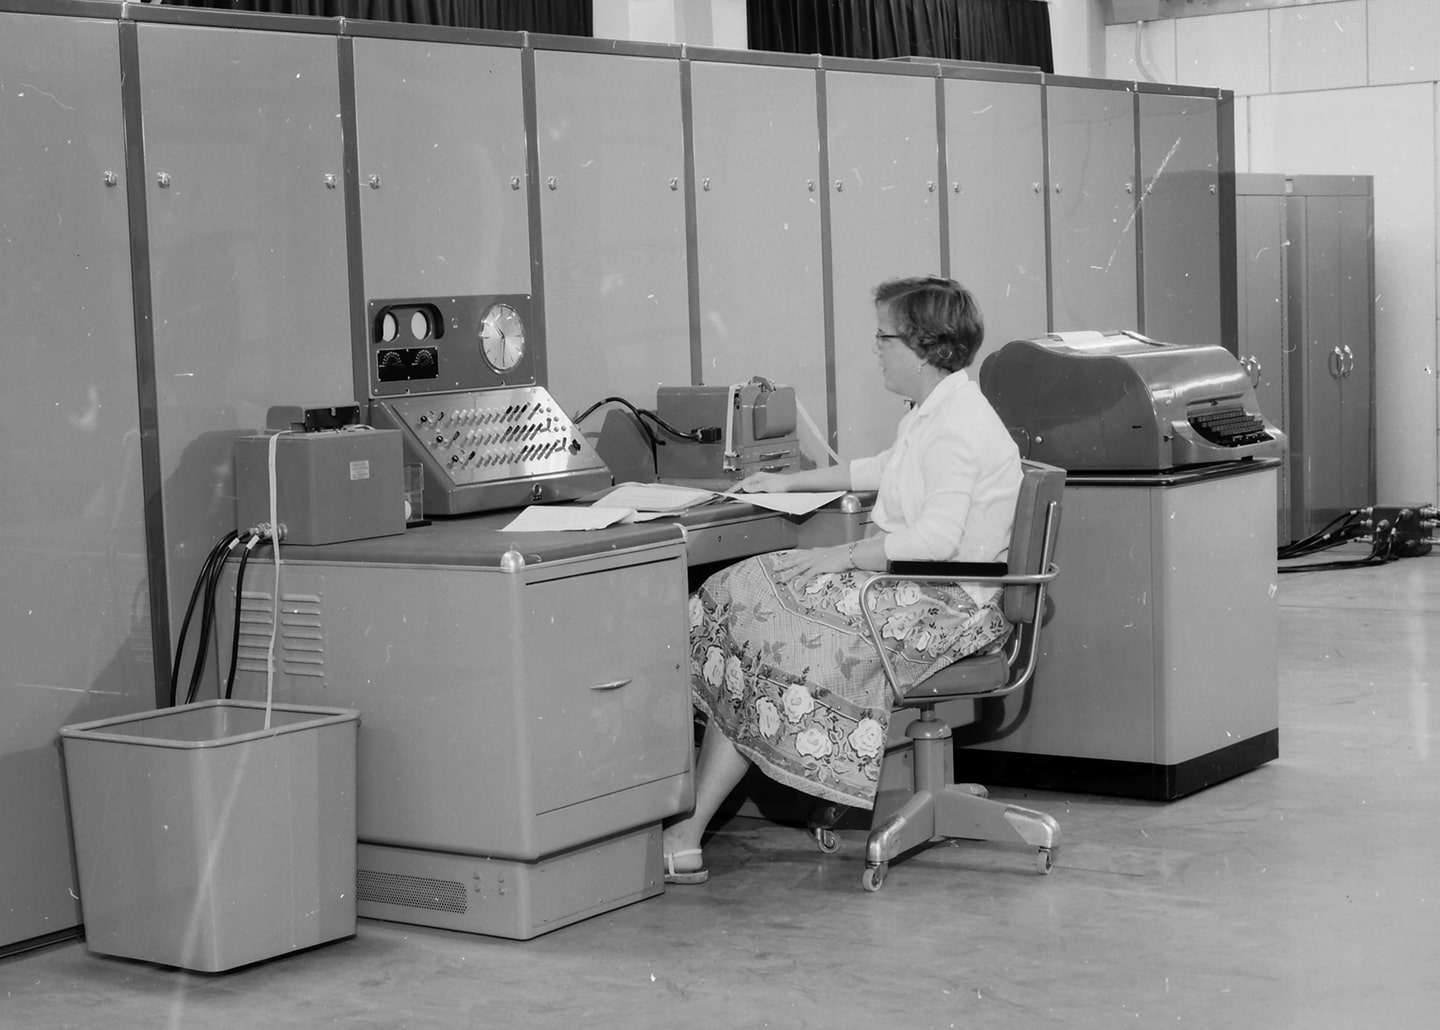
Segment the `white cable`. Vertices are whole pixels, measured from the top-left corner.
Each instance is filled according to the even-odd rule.
[[[1154,73],[1150,70],[1145,61],[1142,50],[1143,31],[1146,23],[1142,20],[1136,23],[1135,33],[1134,59],[1138,70],[1147,81],[1154,82],[1160,81]]]
[[[726,410],[727,414],[724,435],[723,471],[735,471],[741,468],[739,456],[734,449],[733,436],[734,426],[738,416],[738,394],[742,384],[731,384],[728,390]]]
[[[843,459],[831,448],[808,411],[797,397],[796,406],[801,419],[815,439],[836,464],[843,464]]]
[[[284,430],[271,435],[268,445],[269,511],[270,533],[273,552],[274,575],[272,591],[272,622],[266,657],[266,700],[264,729],[271,729],[275,666],[275,649],[278,626],[281,616],[280,577],[280,530],[278,520],[277,453],[279,437],[290,431]]]

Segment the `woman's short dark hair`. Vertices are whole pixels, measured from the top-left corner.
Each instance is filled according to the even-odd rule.
[[[896,328],[909,347],[927,362],[948,373],[968,367],[982,344],[984,335],[983,317],[972,294],[955,280],[938,277],[895,278],[881,284],[874,290],[875,304],[887,306]]]

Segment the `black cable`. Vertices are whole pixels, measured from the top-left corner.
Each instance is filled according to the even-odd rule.
[[[259,534],[252,536],[243,550],[237,571],[230,660],[228,673],[224,683],[224,696],[227,700],[231,699],[238,663],[238,656],[242,607],[243,587],[246,569],[251,553],[260,540]]]
[[[663,445],[650,427],[640,415],[640,410],[624,398],[611,396],[596,402],[586,409],[573,420],[577,427],[586,418],[601,406],[608,403],[618,403],[627,408],[632,414],[637,424],[647,440],[652,459],[652,465],[658,477],[658,446]]]
[[[205,589],[201,612],[201,623],[195,659],[193,663],[191,677],[186,699],[187,704],[192,703],[198,695],[206,664],[210,638],[215,622],[215,599],[219,581],[231,547],[221,552],[210,566],[205,577]]]
[[[1362,558],[1324,562],[1315,562],[1298,565],[1276,567],[1279,573],[1290,573],[1347,569],[1376,566],[1393,562],[1400,557],[1396,549],[1396,535],[1393,525],[1386,519],[1376,525],[1370,553]],[[1366,528],[1363,524],[1344,527],[1355,532],[1350,532],[1346,539],[1362,535]]]
[[[1340,513],[1321,529],[1301,539],[1280,546],[1279,550],[1283,552],[1298,549],[1302,550],[1324,539],[1330,531],[1343,521],[1353,518],[1359,513],[1355,510]]]
[[[190,622],[195,610],[196,602],[212,572],[212,566],[218,561],[223,562],[223,557],[238,541],[238,533],[230,531],[210,551],[196,580],[182,623],[176,646],[174,660],[172,664],[169,701],[172,708],[177,704],[179,671],[182,661],[185,642]]]
[[[1277,557],[1281,559],[1300,557],[1337,546],[1365,533],[1368,528],[1363,517],[1364,513],[1358,509],[1343,513],[1335,518],[1321,530],[1307,537],[1278,548]]]

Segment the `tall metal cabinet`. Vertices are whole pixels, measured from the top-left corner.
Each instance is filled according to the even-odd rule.
[[[1139,326],[1136,212],[1135,207],[1135,121],[1133,92],[1119,83],[1059,79],[1046,81],[1048,156],[1050,179],[1050,240],[1051,328],[1056,331],[1125,329]]]
[[[570,413],[613,394],[652,404],[657,385],[689,383],[691,377],[684,144],[678,50],[638,44],[581,48],[592,41],[556,40],[534,51],[535,134],[538,150],[543,297],[550,393]]]
[[[950,274],[974,293],[985,319],[985,343],[973,366],[977,369],[988,351],[1015,339],[1030,339],[1049,331],[1047,307],[1045,156],[1040,77],[1038,73],[988,71],[986,78],[961,77],[958,70],[945,69],[944,96]]]
[[[891,443],[904,409],[900,398],[883,390],[872,351],[874,327],[873,289],[880,281],[898,276],[936,274],[940,271],[939,145],[934,70],[902,65],[884,74],[875,74],[871,62],[837,62],[837,68],[825,72],[826,122],[831,228],[830,255],[833,271],[832,317],[835,358],[834,396],[839,454],[848,460],[877,452]]]
[[[694,174],[692,184],[695,208],[693,343],[698,384],[727,385],[761,375],[792,387],[828,443],[829,433],[826,323],[815,313],[824,311],[822,213],[825,196],[821,167],[817,59],[762,55],[742,64],[731,51],[691,52],[688,68]],[[807,455],[824,465],[824,449],[801,434]]]
[[[386,38],[389,27],[374,23],[364,28],[374,34],[341,41],[341,47],[353,46],[357,182],[363,286],[356,322],[367,322],[370,301],[400,298],[457,298],[488,294],[531,294],[530,197],[521,50],[509,34],[494,33],[495,45]],[[367,337],[357,356],[357,398],[376,392],[378,375]]]
[[[0,952],[75,934],[80,923],[57,731],[60,726],[143,710],[153,705],[153,669],[142,472],[118,31],[115,19],[0,12],[0,262],[0,348],[6,371],[0,382],[0,773]],[[55,3],[53,14],[67,14],[67,4]]]
[[[1366,176],[1293,176],[1286,202],[1289,271],[1290,413],[1289,422],[1293,536],[1299,538],[1319,530],[1337,516],[1375,501],[1373,178]]]
[[[1192,345],[1233,343],[1233,320],[1226,326],[1226,308],[1221,302],[1222,268],[1221,211],[1219,123],[1216,98],[1180,92],[1142,92],[1137,95],[1140,185],[1137,203],[1141,228],[1141,303],[1137,328],[1152,339]],[[1199,231],[1204,226],[1216,227],[1214,232]]]
[[[1248,374],[1262,412],[1289,436],[1289,403],[1287,322],[1289,289],[1286,237],[1286,178],[1283,174],[1249,173],[1236,175],[1236,232],[1235,237],[1237,309],[1239,326],[1237,356]],[[1287,463],[1279,469],[1277,520],[1278,539],[1283,543],[1292,539],[1289,468]]]
[[[233,439],[263,427],[269,406],[284,403],[326,406],[353,403],[337,27],[323,19],[258,19],[238,29],[234,18],[132,4],[121,30],[134,33],[138,68],[138,104],[143,127],[143,204],[147,214],[148,275],[171,627],[179,627],[192,586],[210,548],[234,526]]]

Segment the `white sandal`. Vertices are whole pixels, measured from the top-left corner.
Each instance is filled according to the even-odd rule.
[[[663,854],[664,870],[664,882],[668,884],[691,885],[704,884],[708,879],[708,870],[703,865],[697,869],[680,871],[675,870],[675,860],[694,856],[700,856],[702,852],[699,848],[681,850],[676,852]]]

